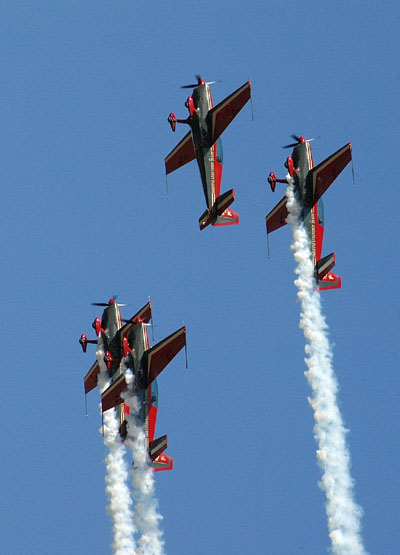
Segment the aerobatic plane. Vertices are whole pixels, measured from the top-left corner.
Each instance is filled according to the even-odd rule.
[[[341,277],[330,271],[336,263],[335,252],[321,258],[324,228],[324,211],[321,197],[336,178],[352,159],[352,144],[348,143],[321,163],[314,167],[313,159],[310,141],[301,136],[292,135],[296,142],[285,146],[284,148],[294,147],[291,156],[287,157],[285,165],[290,176],[294,181],[297,196],[303,207],[302,218],[311,243],[312,257],[315,269],[315,276],[319,290],[336,289],[341,287]],[[267,234],[286,224],[288,213],[285,196],[266,217]],[[267,178],[273,192],[275,191],[276,183],[288,183],[287,179],[278,179],[272,171]]]
[[[250,80],[213,108],[210,86],[213,82],[207,82],[197,75],[197,84],[186,85],[181,88],[194,88],[192,95],[188,97],[185,104],[189,113],[187,119],[177,119],[174,113],[170,113],[168,120],[174,132],[178,122],[190,125],[190,130],[165,159],[166,175],[170,173],[196,158],[200,172],[207,208],[199,220],[200,231],[209,225],[218,226],[239,224],[239,215],[229,208],[235,197],[234,188],[220,195],[223,159],[222,144],[219,137],[250,98],[251,94],[251,85]]]
[[[164,453],[168,443],[168,436],[163,436],[154,440],[158,401],[158,390],[156,378],[166,366],[186,344],[186,328],[182,327],[166,338],[150,348],[147,327],[152,318],[152,306],[150,301],[130,319],[124,322],[121,317],[119,305],[113,298],[107,303],[92,303],[98,306],[105,306],[102,319],[96,318],[92,324],[97,336],[101,335],[104,349],[104,358],[111,384],[102,394],[102,412],[116,407],[120,425],[120,434],[123,441],[129,433],[126,418],[130,408],[124,402],[120,394],[127,389],[123,367],[130,368],[134,374],[134,391],[139,400],[140,408],[138,419],[143,423],[150,460],[154,471],[173,469],[173,459]],[[97,386],[100,368],[97,360],[92,366],[84,379],[85,395]],[[89,342],[97,344],[97,340],[88,340],[86,335],[82,334],[79,341],[85,353]]]

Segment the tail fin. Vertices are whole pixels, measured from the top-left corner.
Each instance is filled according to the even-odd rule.
[[[337,289],[341,288],[341,277],[337,275],[332,272],[328,272],[324,277],[322,280],[318,280],[318,289],[320,290]]]
[[[233,188],[218,197],[214,204],[212,212],[208,209],[202,215],[199,220],[200,231],[211,224],[215,226],[234,225],[239,223],[239,215],[232,210],[227,209],[234,202],[235,196],[235,192]]]
[[[219,226],[234,225],[239,224],[239,214],[230,209],[226,209],[221,215],[217,217],[216,221],[212,224],[215,226]]]
[[[168,470],[172,470],[173,468],[173,458],[163,453],[152,462],[152,467],[154,472]]]

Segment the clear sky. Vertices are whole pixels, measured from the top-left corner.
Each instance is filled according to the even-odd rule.
[[[157,434],[169,433],[168,454],[174,457],[175,469],[155,476],[167,554],[182,555],[262,553],[320,555],[330,544],[316,458],[312,411],[307,401],[310,390],[304,376],[304,337],[298,327],[299,317],[289,226],[270,236],[271,259],[267,258],[264,216],[284,194],[281,188],[273,196],[265,179],[272,169],[282,177],[290,133],[320,138],[311,144],[316,163],[352,140],[356,185],[348,167],[325,195],[325,255],[335,250],[343,289],[323,293],[323,309],[329,325],[342,414],[347,427],[356,501],[363,507],[363,539],[370,554],[391,555],[399,552],[399,322],[397,165],[399,150],[398,2],[361,1],[327,3],[303,2],[205,2],[59,1],[3,1],[1,21],[1,128],[2,344],[3,392],[0,460],[3,510],[0,525],[0,552],[10,554],[109,554],[112,534],[104,485],[104,455],[97,391],[88,397],[89,415],[86,419],[82,379],[94,360],[94,349],[84,356],[77,341],[82,332],[91,333],[91,321],[102,312],[89,304],[118,294],[128,318],[152,296],[156,342],[185,323],[187,327],[189,371],[181,353],[160,377]],[[191,83],[196,73],[219,82],[211,87],[215,104],[251,78],[255,121],[247,105],[223,135],[224,157],[222,192],[234,187],[237,195],[232,208],[240,214],[240,226],[198,230],[198,219],[206,207],[195,162],[169,176],[169,200],[165,195],[164,159],[187,129],[172,134],[166,118],[171,111],[186,118],[184,84]]]

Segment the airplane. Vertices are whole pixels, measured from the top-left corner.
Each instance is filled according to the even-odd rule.
[[[215,82],[207,82],[197,75],[197,83],[183,86],[182,88],[194,88],[192,95],[188,97],[185,104],[189,113],[187,119],[177,119],[175,114],[171,112],[168,118],[171,128],[175,132],[177,122],[189,125],[191,129],[165,159],[166,176],[196,158],[200,172],[207,208],[199,219],[200,230],[204,229],[209,225],[217,226],[234,225],[239,223],[239,215],[229,208],[235,198],[235,191],[232,189],[220,195],[222,174],[223,154],[220,136],[250,98],[251,94],[251,85],[250,80],[214,107],[213,104],[209,85]]]
[[[150,301],[144,306],[130,319],[124,322],[121,317],[120,307],[113,297],[108,303],[92,303],[97,306],[105,306],[102,319],[96,318],[92,324],[98,338],[101,334],[104,350],[104,359],[110,379],[110,385],[102,394],[102,413],[116,406],[120,427],[121,440],[125,440],[129,432],[126,419],[129,409],[120,396],[127,388],[122,362],[135,374],[135,393],[139,400],[140,408],[138,418],[144,427],[148,451],[153,471],[169,470],[173,469],[173,458],[164,453],[168,443],[167,434],[154,440],[158,403],[158,388],[156,378],[167,365],[186,344],[186,328],[182,327],[154,346],[150,348],[147,327],[152,318],[152,305]],[[99,362],[95,361],[84,379],[85,395],[97,386],[100,369]],[[98,340],[88,340],[86,334],[82,334],[79,341],[85,353],[89,342],[97,344]]]
[[[287,157],[285,165],[291,178],[293,178],[296,192],[303,207],[302,217],[311,245],[313,263],[315,268],[315,276],[319,290],[337,289],[341,287],[341,277],[330,271],[336,263],[336,254],[332,253],[324,257],[321,256],[324,230],[324,211],[321,197],[336,178],[352,159],[352,144],[348,143],[315,167],[311,150],[310,141],[301,136],[291,135],[296,142],[285,146],[284,148],[294,147],[291,156]],[[271,211],[266,217],[267,234],[285,225],[288,214],[285,196]],[[277,179],[275,173],[270,172],[268,179],[272,191],[275,191],[276,183],[288,183],[288,179]]]

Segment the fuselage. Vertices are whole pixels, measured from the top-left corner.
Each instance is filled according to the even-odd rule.
[[[142,364],[144,352],[149,349],[149,340],[146,326],[142,323],[136,323],[131,326],[128,335],[128,340],[129,346],[132,351],[124,361],[127,367],[131,369],[135,377],[135,393],[138,398],[140,410],[136,417],[139,422],[144,425],[147,446],[154,438],[154,434],[157,409],[157,387],[156,380],[147,387],[142,387],[144,384],[144,371]],[[103,313],[102,321],[104,352],[109,351],[112,358],[109,373],[112,383],[118,379],[122,371],[120,362],[123,356],[121,330],[123,324],[118,304],[114,303],[106,308]],[[116,406],[117,416],[121,427],[124,423],[125,415],[129,413],[129,407],[124,403]]]
[[[133,353],[128,355],[127,366],[133,371],[135,378],[135,386],[134,390],[139,402],[139,412],[135,417],[144,427],[147,445],[154,439],[154,435],[157,409],[157,385],[155,379],[148,387],[144,387],[145,369],[143,366],[143,355],[150,347],[148,338],[147,327],[142,323],[137,323],[132,326],[129,332],[128,337],[129,345]],[[126,404],[120,405],[124,414],[121,415],[121,420],[125,414],[129,414],[129,408]]]
[[[195,88],[192,95],[194,106],[196,110],[193,115],[191,126],[192,138],[202,182],[207,207],[212,211],[216,199],[220,195],[220,191],[222,175],[222,146],[220,141],[212,143],[212,132],[210,119],[208,116],[209,112],[213,107],[210,86],[206,83]]]
[[[297,192],[302,205],[302,217],[304,225],[310,240],[314,267],[321,257],[324,227],[324,213],[323,204],[321,199],[312,207],[307,206],[307,199],[308,195],[307,186],[307,177],[308,173],[314,166],[312,152],[309,141],[305,140],[294,147],[292,154],[293,165],[296,171],[293,175]]]

